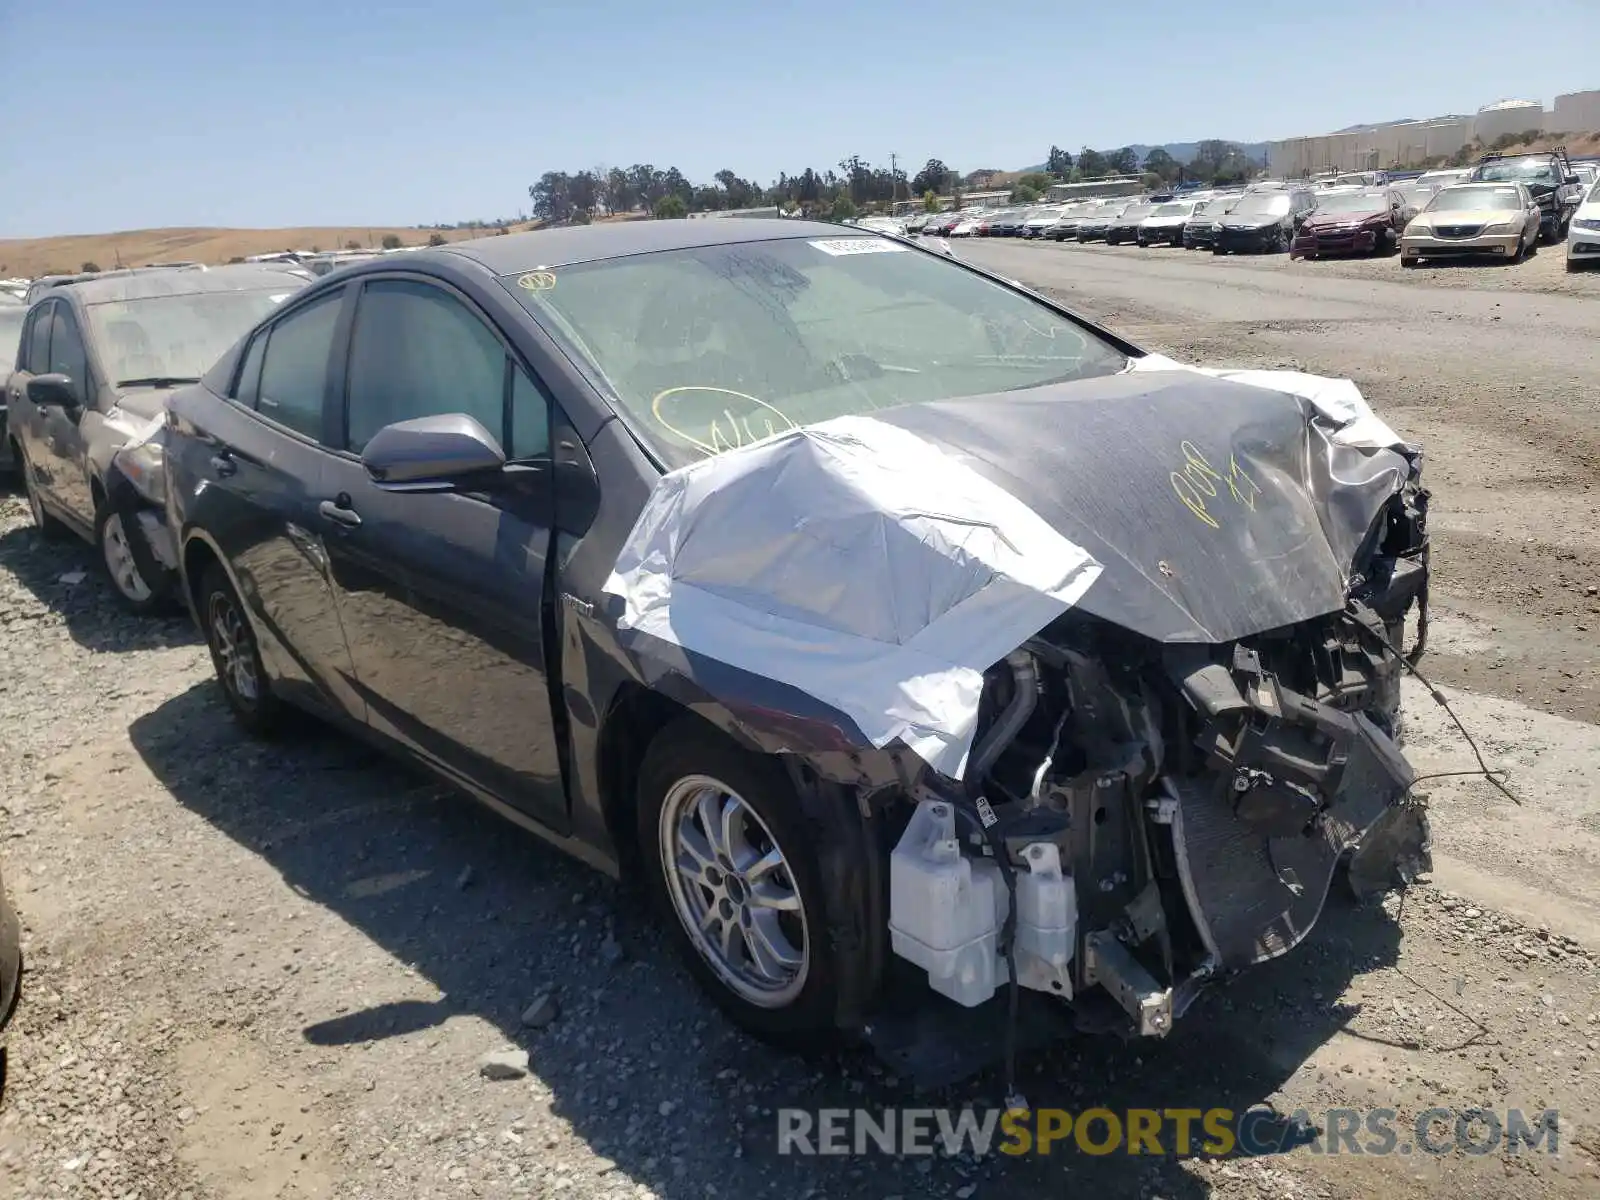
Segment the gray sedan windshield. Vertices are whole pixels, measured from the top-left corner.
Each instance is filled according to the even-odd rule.
[[[668,466],[682,465],[801,425],[923,401],[1009,391],[1121,371],[1128,358],[1092,333],[1037,302],[950,262],[885,238],[838,237],[751,242],[648,254],[507,276],[500,281],[622,409],[630,424]]]
[[[218,291],[170,295],[88,305],[88,318],[110,382],[118,386],[150,380],[197,379],[266,313],[300,286],[301,280],[286,276],[282,290]]]
[[[8,371],[15,362],[22,323],[27,310],[24,305],[8,305],[0,307],[0,373]]]

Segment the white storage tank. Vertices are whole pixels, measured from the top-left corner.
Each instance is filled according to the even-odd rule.
[[[1530,131],[1541,132],[1544,128],[1544,112],[1541,102],[1507,99],[1485,106],[1478,111],[1473,123],[1473,136],[1486,146],[1502,136],[1521,134]]]
[[[1600,90],[1589,90],[1557,96],[1546,127],[1549,131],[1559,133],[1600,133]]]

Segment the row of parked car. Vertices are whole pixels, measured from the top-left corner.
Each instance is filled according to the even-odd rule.
[[[1268,182],[1237,190],[1085,200],[1076,203],[921,215],[906,224],[906,233],[944,237],[996,237],[1209,249],[1214,253],[1279,252],[1310,259],[1331,255],[1401,253],[1402,264],[1413,265],[1423,258],[1483,254],[1521,260],[1541,240],[1551,244],[1566,238],[1568,268],[1575,270],[1600,256],[1600,228],[1596,215],[1600,170],[1593,164],[1571,164],[1560,152],[1518,156],[1486,155],[1475,167],[1427,172],[1413,180],[1391,184],[1380,172],[1344,174],[1318,183]]]

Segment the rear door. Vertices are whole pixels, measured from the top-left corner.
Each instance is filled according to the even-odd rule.
[[[550,558],[553,508],[549,454],[551,405],[497,329],[467,297],[436,280],[413,276],[367,278],[357,307],[350,346],[344,455],[334,462],[321,498],[322,524],[357,678],[373,729],[399,740],[447,771],[561,831],[568,826],[547,667],[547,606],[553,598]],[[476,417],[520,466],[493,492],[418,491],[379,485],[369,477],[357,456],[369,438],[385,425],[410,418],[460,412]]]
[[[211,538],[230,566],[239,594],[254,616],[268,670],[282,693],[324,711],[366,719],[333,595],[318,503],[328,488],[331,431],[339,428],[334,378],[342,379],[341,337],[347,324],[346,289],[335,289],[299,303],[253,335],[225,401],[198,389],[173,402],[181,417],[194,427],[194,436],[174,439],[172,452],[182,458],[168,473],[184,490],[185,532],[197,527]]]

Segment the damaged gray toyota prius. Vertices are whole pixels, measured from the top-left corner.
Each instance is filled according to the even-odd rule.
[[[804,221],[722,220],[575,228],[467,242],[338,271],[287,301],[195,386],[177,393],[156,437],[187,595],[238,720],[264,734],[286,703],[312,710],[399,751],[591,863],[648,881],[693,972],[738,1023],[792,1043],[842,1029],[893,1041],[896,1020],[998,1006],[1098,1014],[1131,1033],[1164,1036],[1204,983],[1293,949],[1315,924],[1337,874],[1368,895],[1406,882],[1428,862],[1428,822],[1398,741],[1407,613],[1425,636],[1428,552],[1420,457],[1375,416],[1352,383],[1289,372],[1201,371],[1149,354],[1017,285],[895,239]]]

